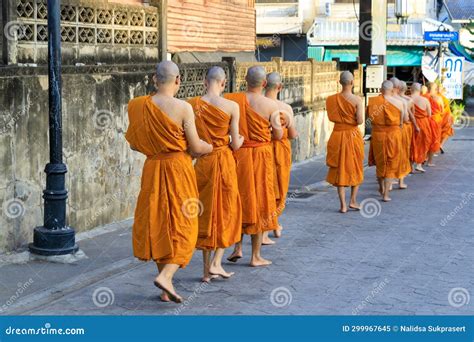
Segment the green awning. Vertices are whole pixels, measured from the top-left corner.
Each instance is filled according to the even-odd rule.
[[[387,48],[387,66],[421,66],[421,64],[423,53],[423,47],[410,46],[406,47],[391,46]],[[325,48],[324,55],[322,52],[322,47],[314,46],[308,46],[308,57],[316,59],[318,61],[330,61],[334,58],[339,58],[341,62],[355,62],[358,55],[358,51],[357,47],[351,46],[344,48],[339,47],[335,48]]]

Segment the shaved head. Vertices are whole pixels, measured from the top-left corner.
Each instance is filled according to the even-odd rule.
[[[264,81],[266,80],[266,76],[265,69],[261,66],[254,66],[249,68],[247,72],[246,79],[248,86],[252,88],[262,86]]]
[[[383,81],[381,87],[383,93],[388,92],[393,90],[394,86],[392,82],[385,80],[387,81]]]
[[[417,92],[421,92],[421,89],[422,87],[420,83],[416,83],[416,82],[411,85],[411,92],[413,93]]]
[[[163,61],[158,64],[156,70],[156,79],[159,84],[167,84],[175,81],[176,77],[179,76],[179,69],[177,65],[173,62],[171,61]]]
[[[408,88],[406,82],[402,81],[400,81],[400,90],[404,93],[406,92]]]
[[[354,77],[352,73],[348,71],[343,71],[340,75],[340,79],[339,81],[342,86],[350,85],[351,83],[354,79]]]
[[[438,87],[437,83],[433,82],[429,82],[427,86],[428,90],[430,91],[434,89],[437,89]]]
[[[274,89],[278,87],[278,86],[282,84],[281,78],[279,73],[277,72],[274,72],[267,74],[266,78],[267,82],[267,84],[266,88],[269,89]]]
[[[400,80],[397,78],[395,77],[393,77],[388,80],[392,83],[394,88],[396,88],[400,89]]]
[[[206,75],[206,80],[209,82],[207,83],[218,82],[220,83],[226,79],[226,74],[224,70],[224,69],[218,66],[212,66],[208,71]]]

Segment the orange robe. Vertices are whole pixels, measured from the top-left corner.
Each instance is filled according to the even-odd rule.
[[[443,100],[444,106],[444,110],[441,123],[441,136],[440,140],[442,141],[449,137],[454,135],[454,131],[452,127],[453,123],[453,119],[452,114],[450,107],[450,102],[448,98],[443,95],[440,95]]]
[[[198,158],[195,167],[199,196],[204,209],[202,214],[199,218],[199,230],[197,248],[212,250],[219,248],[226,248],[240,241],[242,230],[242,211],[237,178],[236,165],[232,151],[229,145],[230,141],[229,133],[230,129],[231,116],[212,104],[203,101],[199,96],[188,101],[193,107],[196,117],[196,125],[198,133],[201,139],[213,145],[213,153]]]
[[[278,215],[282,214],[286,206],[286,200],[290,182],[290,176],[292,160],[291,142],[288,138],[288,129],[284,127],[283,132],[282,140],[273,140],[273,146],[275,165],[275,189],[276,203]],[[282,126],[285,124],[283,115],[281,115]]]
[[[428,94],[422,95],[429,100],[431,108],[432,114],[430,118],[430,122],[432,138],[431,140],[432,142],[430,148],[430,152],[437,152],[440,150],[441,136],[442,109],[439,103],[433,98]]]
[[[235,101],[239,105],[240,111],[240,118],[239,129],[240,133],[244,138],[244,145],[237,151],[233,153],[236,160],[239,189],[242,205],[242,221],[244,234],[252,235],[271,230],[277,229],[277,219],[278,213],[276,209],[274,182],[274,162],[273,147],[271,140],[270,122],[259,115],[250,107],[245,93],[235,93],[231,94],[226,94],[225,98]]]
[[[418,127],[421,128],[419,132],[414,131],[412,142],[412,161],[418,164],[424,163],[427,157],[427,154],[430,148],[432,141],[432,136],[431,132],[430,119],[428,115],[427,111],[422,109],[415,104],[415,113],[414,113]]]
[[[413,135],[414,128],[412,122],[404,122],[401,132],[402,134],[402,144],[400,150],[400,157],[399,172],[400,178],[406,177],[412,170],[411,161],[411,150]]]
[[[198,215],[199,207],[195,173],[192,163],[192,158],[187,152],[187,143],[183,128],[170,119],[152,100],[151,95],[133,99],[129,103],[128,110],[130,123],[126,135],[127,140],[133,148],[147,156],[143,169],[140,192],[138,197],[132,234],[134,255],[138,258],[144,260],[154,259],[157,263],[168,264],[175,264],[185,267],[191,259],[195,248],[198,232]]]
[[[363,167],[364,155],[364,144],[362,135],[358,128],[356,113],[356,107],[348,101],[340,93],[327,97],[326,106],[329,120],[335,123],[334,128],[327,145],[327,152],[326,163],[329,168],[326,181],[335,186],[356,186],[362,184],[364,177]]]
[[[400,126],[401,112],[397,107],[385,99],[382,94],[376,97],[370,98],[368,108],[369,117],[372,123],[372,133],[369,154],[369,166],[376,166],[376,174],[378,178],[400,178],[399,168],[401,155],[400,150],[402,147],[402,134]]]

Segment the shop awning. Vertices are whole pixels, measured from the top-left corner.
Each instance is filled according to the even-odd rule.
[[[423,53],[423,48],[411,46],[412,47],[389,46],[387,49],[387,66],[421,66],[421,64]],[[356,62],[358,55],[358,48],[353,46],[345,48],[327,48],[314,46],[310,46],[308,49],[308,57],[313,58],[318,61],[330,61],[334,58],[339,58],[341,62]]]

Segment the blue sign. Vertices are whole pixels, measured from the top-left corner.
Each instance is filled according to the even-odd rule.
[[[424,40],[426,41],[447,42],[453,41],[457,41],[459,40],[459,36],[458,32],[442,31],[427,31],[425,32],[424,33]]]

